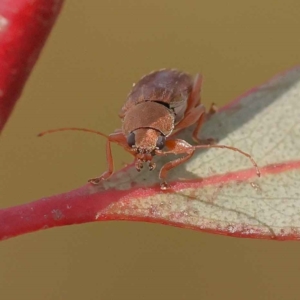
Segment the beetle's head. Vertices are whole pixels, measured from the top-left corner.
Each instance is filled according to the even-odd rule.
[[[173,111],[162,104],[151,101],[146,101],[131,107],[126,113],[123,120],[123,125],[122,129],[124,134],[127,138],[127,142],[130,148],[135,152],[136,160],[136,169],[139,171],[142,167],[144,162],[149,162],[149,169],[152,170],[155,168],[155,164],[151,162],[152,158],[155,154],[157,150],[161,150],[165,145],[166,137],[173,133],[175,116]]]
[[[151,162],[152,158],[155,154],[155,150],[162,150],[165,145],[166,138],[160,131],[150,128],[139,128],[132,132],[127,136],[127,142],[129,146],[136,152],[136,157],[137,159],[136,164],[136,168],[139,172],[142,167],[143,167],[143,163],[148,162],[150,171],[155,168],[155,163]]]

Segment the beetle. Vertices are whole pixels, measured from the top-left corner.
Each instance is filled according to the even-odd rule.
[[[96,184],[107,179],[113,174],[114,169],[111,148],[111,143],[117,143],[135,157],[135,168],[139,172],[147,162],[149,170],[155,169],[155,163],[151,161],[155,155],[180,154],[186,155],[164,164],[159,173],[159,178],[161,182],[161,188],[166,189],[169,187],[166,181],[167,174],[172,169],[185,162],[191,158],[197,148],[225,148],[239,152],[249,158],[256,169],[257,176],[260,176],[260,171],[256,163],[249,154],[237,148],[223,145],[218,145],[214,144],[210,141],[203,141],[199,139],[198,134],[206,118],[209,117],[216,112],[216,108],[213,103],[208,113],[200,100],[200,96],[202,81],[202,76],[198,73],[194,78],[190,75],[175,69],[161,69],[144,76],[133,86],[119,114],[122,121],[122,128],[117,130],[108,136],[98,131],[81,128],[64,128],[51,130],[43,132],[39,136],[49,133],[67,130],[78,130],[96,133],[107,138],[106,149],[108,168],[100,177],[89,179],[89,183]],[[178,131],[195,124],[192,136],[193,140],[199,145],[192,145],[181,139],[172,139],[172,135]],[[163,151],[165,147],[169,150]]]

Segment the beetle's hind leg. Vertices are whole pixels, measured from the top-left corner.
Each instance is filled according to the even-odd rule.
[[[204,123],[211,115],[212,114],[208,113],[205,112],[200,114],[198,119],[196,122],[196,126],[192,134],[192,137],[195,142],[199,144],[209,144],[211,145],[216,143],[217,142],[216,139],[212,138],[202,139],[199,138],[199,133]],[[215,112],[211,113],[214,114],[214,113]]]
[[[198,135],[204,122],[206,119],[207,114],[206,113],[205,107],[201,104],[197,105],[194,109],[189,111],[184,117],[176,126],[176,130],[186,128],[196,123],[196,126],[193,132],[192,137],[195,142],[201,144],[211,144],[215,143],[215,139],[199,139]]]
[[[215,112],[216,114],[217,108],[213,102],[210,108],[207,113],[205,108],[201,102],[200,96],[201,92],[202,80],[202,76],[199,74],[197,74],[194,80],[193,88],[187,101],[187,107],[183,118],[176,126],[176,131],[181,129],[186,128],[196,123],[196,127],[193,132],[192,137],[194,141],[200,144],[213,144],[217,141],[211,138],[202,140],[198,138],[198,135],[204,122],[212,116]]]

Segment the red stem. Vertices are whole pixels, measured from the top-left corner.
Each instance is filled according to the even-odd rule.
[[[63,0],[0,0],[0,132],[1,132],[12,111],[13,107],[20,96],[27,79],[39,56],[45,42],[53,26],[61,8]]]
[[[0,210],[0,240],[30,232],[57,226],[76,224],[94,221],[98,212],[103,210],[110,201],[103,199],[98,199],[93,195],[89,195],[87,187],[63,194],[41,199],[30,203],[6,209]]]

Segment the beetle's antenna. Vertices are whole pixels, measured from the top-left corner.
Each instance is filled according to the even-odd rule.
[[[223,148],[229,149],[233,151],[239,152],[240,153],[248,158],[252,163],[256,169],[256,173],[259,178],[261,175],[261,173],[257,164],[250,154],[247,153],[237,148],[229,146],[223,145],[212,145],[208,144],[210,145],[200,145],[192,146],[196,149],[207,148],[220,148],[225,149]]]
[[[61,128],[49,130],[42,132],[38,134],[38,137],[44,136],[44,135],[58,132],[63,131],[81,131],[88,132],[100,135],[108,139],[109,138],[108,135],[105,134],[101,132],[95,130],[83,128],[70,127],[72,128]]]

